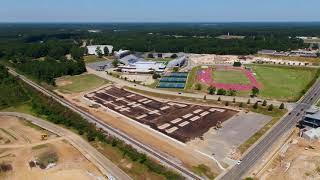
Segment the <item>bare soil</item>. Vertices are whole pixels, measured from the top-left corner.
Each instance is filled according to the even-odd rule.
[[[182,142],[186,142],[201,136],[211,128],[217,125],[218,122],[222,123],[237,113],[236,111],[220,108],[213,108],[208,106],[204,106],[173,102],[162,102],[134,93],[112,86],[111,87],[103,88],[85,95],[85,98],[89,99],[93,102],[95,102],[108,109],[110,109],[139,122],[145,124],[158,131]]]
[[[170,158],[178,163],[182,164],[191,169],[193,167],[198,165],[203,164],[209,167],[215,174],[220,174],[220,169],[216,166],[218,165],[206,156],[202,154],[185,144],[177,143],[178,141],[171,140],[168,137],[155,132],[153,129],[144,127],[139,123],[131,121],[124,117],[117,114],[112,113],[111,111],[107,111],[103,108],[92,108],[88,107],[93,104],[88,102],[82,97],[90,92],[85,92],[68,94],[64,94],[57,92],[66,99],[86,111],[101,119],[110,125],[120,130],[144,144],[147,144],[151,147],[158,150]],[[107,85],[102,87],[107,87]],[[101,88],[95,89],[97,90]]]
[[[39,179],[55,180],[56,179],[72,179],[83,180],[96,179],[96,177],[103,177],[96,167],[92,164],[78,151],[64,140],[63,137],[58,137],[52,134],[48,134],[50,139],[46,141],[41,141],[40,137],[45,131],[39,128],[31,126],[13,117],[8,117],[0,116],[0,127],[6,130],[9,130],[15,138],[11,137],[12,141],[4,145],[0,145],[0,163],[4,162],[12,166],[12,170],[2,174],[0,178],[1,179],[19,180],[24,179],[28,180]],[[30,161],[35,160],[44,152],[50,152],[57,153],[58,157],[57,165],[49,169],[43,169],[36,167],[31,168],[29,164]]]
[[[280,153],[272,162],[262,174],[260,177],[262,179],[284,180],[301,179],[320,179],[320,142],[312,142],[299,137],[296,134],[292,141],[290,141],[288,148],[286,151]]]

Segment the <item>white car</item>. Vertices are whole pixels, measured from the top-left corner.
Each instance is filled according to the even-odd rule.
[[[243,160],[239,160],[237,163],[237,165],[240,165],[242,161]]]

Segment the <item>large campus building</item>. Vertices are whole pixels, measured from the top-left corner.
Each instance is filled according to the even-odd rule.
[[[165,62],[158,61],[146,61],[145,59],[135,56],[137,55],[130,54],[119,59],[119,62],[123,65],[118,66],[118,69],[123,72],[130,73],[151,73],[156,72],[160,73],[164,72],[166,68],[171,69],[175,67],[181,67],[185,64],[187,60],[185,56],[181,57],[178,58],[171,61],[166,65],[165,66]]]
[[[173,60],[168,63],[167,68],[170,68],[168,69],[176,67],[180,67],[184,66],[187,61],[187,57],[185,56],[181,56],[183,57],[179,57]]]
[[[301,125],[306,126],[313,128],[319,128],[320,126],[320,110],[317,108],[310,108],[306,113],[306,114],[303,119],[300,123]]]
[[[107,46],[109,52],[107,53],[110,54],[111,54],[113,50],[113,46],[109,45],[94,45],[90,46],[87,46],[88,54],[91,55],[98,55],[97,50],[99,47],[103,55],[104,54],[105,54],[104,50]]]
[[[115,51],[114,54],[115,58],[120,59],[131,54],[131,51],[129,50],[124,50],[120,49],[119,51]]]
[[[317,57],[317,51],[314,50],[312,51],[300,49],[299,50],[295,50],[287,52],[278,52],[274,50],[264,50],[258,51],[259,56],[260,55],[264,55],[279,56],[290,56],[307,57]]]
[[[164,71],[166,67],[163,63],[159,62],[145,61],[140,61],[132,64],[120,66],[118,67],[120,68],[122,72],[133,73],[151,73],[155,72],[160,73],[164,72]]]

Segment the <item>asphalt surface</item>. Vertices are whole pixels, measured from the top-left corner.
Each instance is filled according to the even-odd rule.
[[[121,180],[124,179],[131,179],[130,177],[98,151],[82,138],[72,132],[61,127],[44,120],[26,114],[13,112],[0,112],[0,116],[14,116],[28,121],[40,127],[60,136],[67,140],[73,146],[77,149],[90,161],[105,175],[110,179],[112,179],[112,178]]]
[[[267,151],[273,145],[287,132],[296,126],[298,121],[300,121],[307,110],[319,100],[320,96],[320,80],[318,80],[310,89],[302,99],[298,102],[296,107],[291,111],[284,116],[279,123],[274,126],[256,145],[243,156],[242,161],[239,165],[236,165],[230,169],[230,170],[220,177],[221,180],[237,180],[242,179],[244,175],[249,172],[250,169],[256,165],[256,164],[263,156]]]
[[[138,150],[145,153],[149,156],[155,158],[163,164],[174,169],[183,176],[188,179],[202,179],[197,175],[187,169],[180,164],[172,160],[172,158],[168,157],[144,144],[130,137],[124,133],[114,128],[87,112],[78,107],[66,100],[62,98],[50,91],[35,83],[24,76],[19,74],[11,68],[7,67],[9,69],[9,73],[17,77],[34,88],[38,91],[51,98],[55,100],[64,106],[67,107],[80,115],[89,122],[95,124],[97,128],[100,128],[108,134],[110,134],[122,140],[128,144],[131,145]]]

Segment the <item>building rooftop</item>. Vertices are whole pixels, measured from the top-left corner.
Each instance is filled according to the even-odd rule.
[[[169,68],[173,68],[178,66],[179,67],[183,66],[186,60],[186,56],[181,56],[183,57],[179,57],[169,62],[167,66]]]
[[[144,61],[144,59],[140,58],[139,58],[136,56],[132,54],[128,55],[124,57],[119,60],[121,63],[126,65],[133,64],[140,61]]]

